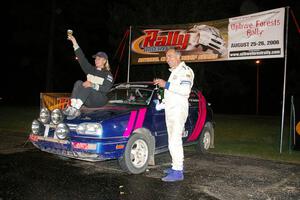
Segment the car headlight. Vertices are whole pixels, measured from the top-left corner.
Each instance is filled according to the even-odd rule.
[[[40,112],[39,118],[42,123],[44,123],[44,124],[49,122],[50,120],[50,111],[46,108],[42,108]]]
[[[66,138],[67,138],[67,137],[69,133],[69,129],[67,125],[63,123],[59,123],[61,124],[58,124],[55,130],[55,134],[57,137],[57,138],[62,140]]]
[[[51,116],[51,120],[54,124],[58,124],[62,122],[63,120],[63,115],[61,111],[59,110],[61,109],[56,109],[52,111]]]
[[[31,127],[32,133],[34,134],[38,134],[40,130],[41,126],[40,122],[37,120],[33,120]]]
[[[102,135],[103,129],[102,130],[102,125],[98,123],[82,123],[78,125],[76,129],[76,132],[79,134],[98,135]]]

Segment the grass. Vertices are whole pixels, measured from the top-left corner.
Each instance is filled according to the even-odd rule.
[[[38,117],[39,113],[39,107],[35,107],[31,106],[27,107],[21,106],[0,106],[0,130],[1,132],[6,131],[13,131],[13,132],[29,134],[29,132],[31,129],[31,125],[32,121]]]
[[[215,129],[215,147],[211,152],[216,153],[231,155],[245,156],[280,161],[298,163],[300,164],[300,151],[292,151],[289,147],[289,129],[288,122],[285,123],[283,137],[282,153],[279,152],[280,140],[281,116],[256,116],[234,115],[215,115],[215,120],[216,124]]]
[[[237,115],[221,115],[215,114],[215,148],[210,152],[215,153],[229,155],[244,156],[272,160],[287,162],[300,163],[300,151],[293,151],[289,150],[288,140],[289,138],[289,129],[287,121],[284,130],[283,145],[282,154],[279,153],[280,134],[281,122],[281,116],[259,116]],[[2,106],[0,106],[0,131],[11,131],[23,134],[27,134],[30,132],[32,120],[37,118],[39,113],[39,107]]]

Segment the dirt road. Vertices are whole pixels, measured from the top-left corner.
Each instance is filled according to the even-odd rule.
[[[190,148],[185,149],[185,180],[177,183],[164,183],[159,179],[163,176],[162,170],[170,165],[170,158],[167,152],[156,156],[156,165],[148,169],[143,175],[129,175],[120,170],[116,160],[93,163],[57,157],[37,150],[29,143],[25,144],[26,138],[17,133],[0,133],[0,199],[123,199],[178,199],[183,200],[192,199],[214,199],[231,200],[254,199],[271,200],[284,199],[300,199],[300,165],[240,157],[211,154],[200,156]]]

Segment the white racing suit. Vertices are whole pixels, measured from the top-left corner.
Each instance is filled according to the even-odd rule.
[[[164,93],[165,107],[166,124],[168,133],[168,146],[172,159],[172,170],[183,170],[183,163],[184,157],[182,141],[182,135],[184,130],[185,124],[188,114],[189,107],[188,100],[191,89],[193,85],[194,75],[193,70],[187,66],[186,66],[184,62],[181,62],[178,67],[177,67],[171,71],[171,74],[166,84]]]

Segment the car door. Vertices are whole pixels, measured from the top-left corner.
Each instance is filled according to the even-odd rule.
[[[192,90],[189,97],[189,111],[187,119],[185,126],[185,129],[183,133],[183,142],[185,142],[190,134],[191,134],[195,126],[196,122],[198,118],[198,109],[199,99],[196,91]]]
[[[160,149],[161,148],[166,148],[168,145],[168,137],[166,124],[165,119],[165,110],[158,107],[157,108],[157,104],[161,103],[161,98],[158,93],[158,90],[155,90],[152,98],[152,102],[150,104],[150,108],[152,115],[152,132],[154,135],[156,139],[156,148]]]

